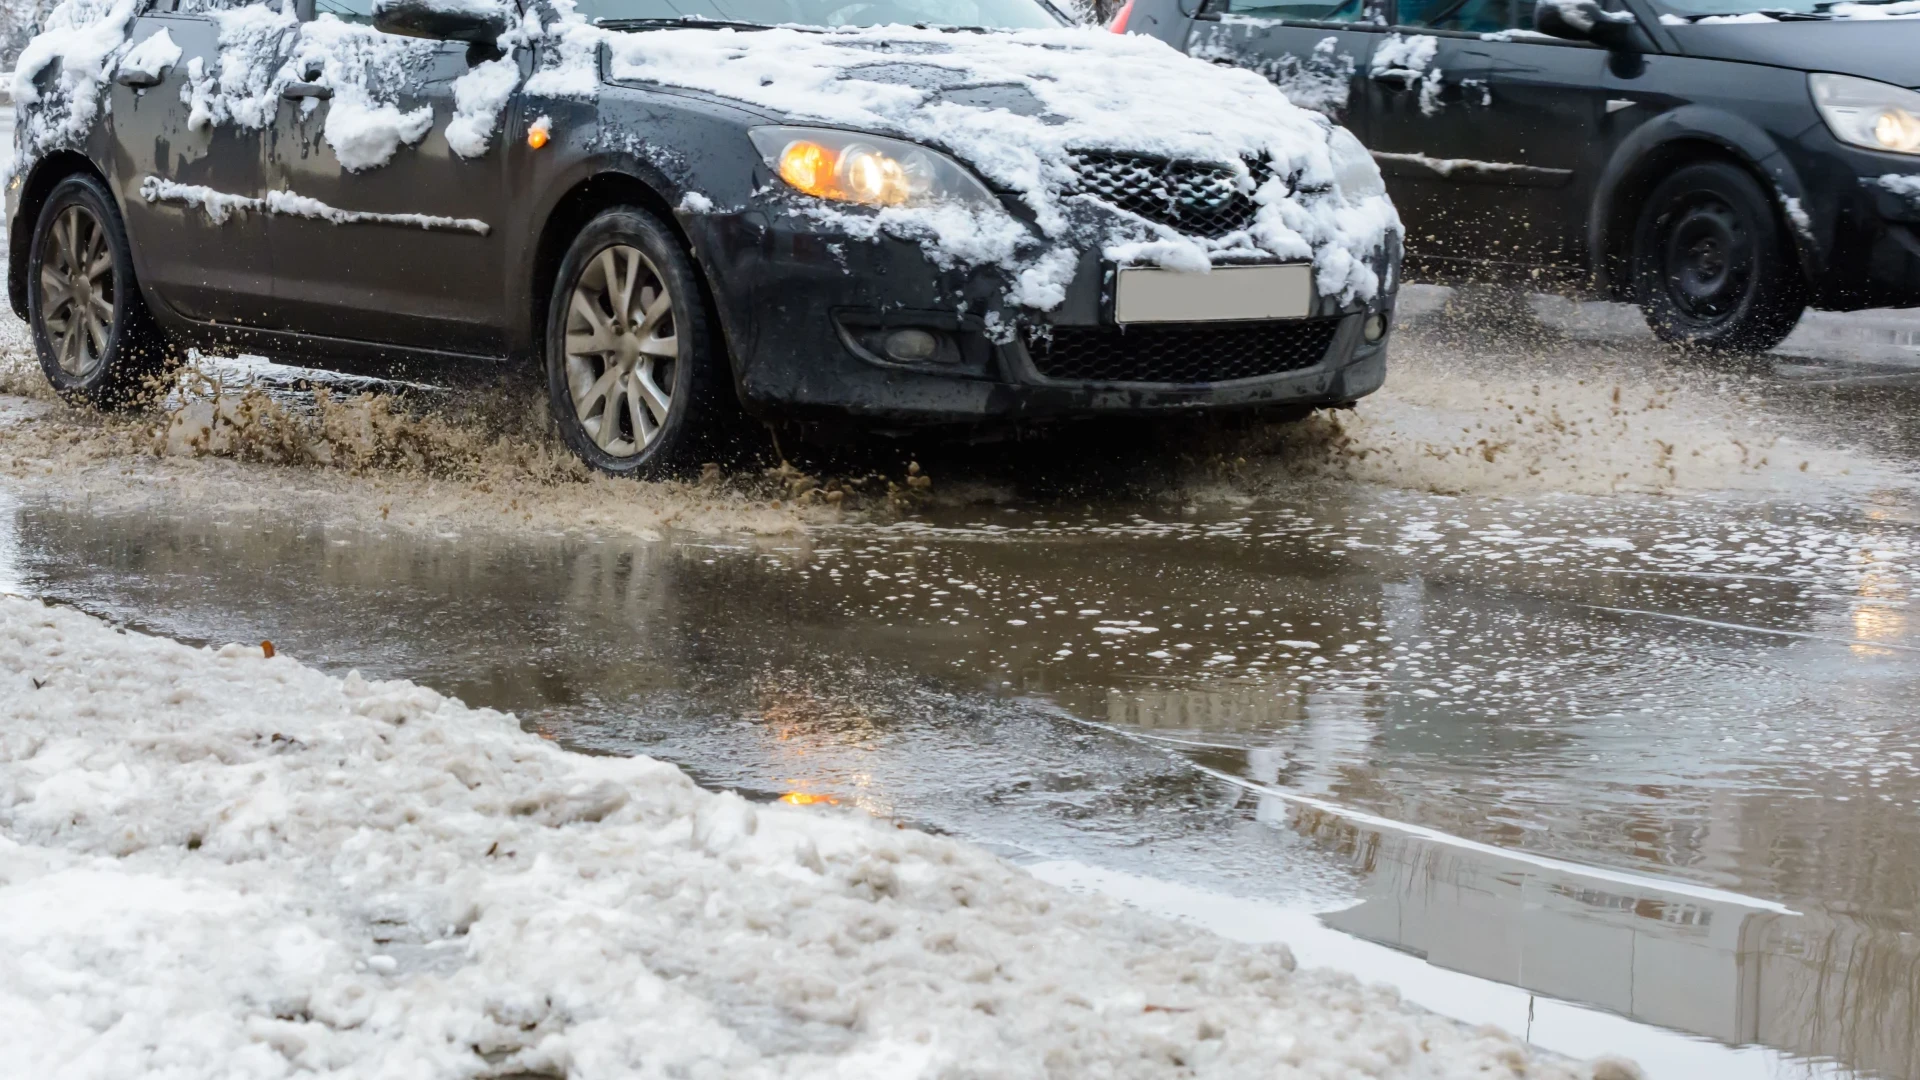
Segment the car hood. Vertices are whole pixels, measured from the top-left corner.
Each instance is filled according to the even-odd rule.
[[[1259,75],[1190,59],[1160,42],[1085,29],[985,33],[882,27],[847,31],[688,29],[617,35],[609,40],[608,75],[615,80],[684,87],[735,100],[784,119],[899,135],[946,148],[1007,190],[1032,187],[1036,173],[1074,149],[1099,149],[1223,163],[1267,157],[1331,180],[1309,160],[1327,143],[1327,125],[1293,106]]]
[[[964,223],[953,215],[886,210],[879,217],[927,240],[936,261],[1002,261],[1015,276],[1057,283],[1095,238],[1112,260],[1204,270],[1225,253],[1316,261],[1322,293],[1363,300],[1380,291],[1381,254],[1396,242],[1400,225],[1365,152],[1323,118],[1296,107],[1258,74],[1189,58],[1157,40],[1085,28],[985,33],[895,27],[843,31],[695,29],[619,34],[604,39],[610,80],[677,87],[713,94],[791,122],[883,133],[946,150],[997,188],[1026,202],[1049,251],[1010,256],[1005,222]],[[1136,215],[1094,238],[1075,225],[1088,217],[1075,154],[1086,151],[1219,164],[1260,207],[1251,229],[1212,241],[1178,234]],[[1060,292],[1050,285],[1032,296],[1043,309]]]
[[[1818,21],[1699,23],[1671,26],[1676,43],[1690,56],[1762,64],[1802,70],[1848,74],[1909,87],[1920,86],[1920,20],[1855,18]]]

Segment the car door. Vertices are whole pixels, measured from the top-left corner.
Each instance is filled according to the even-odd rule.
[[[1206,14],[1195,19],[1187,50],[1192,56],[1255,70],[1276,84],[1292,103],[1321,113],[1350,128],[1364,140],[1363,123],[1357,104],[1371,53],[1385,26],[1385,10],[1380,0],[1230,0],[1227,5],[1214,4]]]
[[[258,199],[264,191],[263,129],[194,115],[188,78],[218,71],[219,4],[150,0],[132,25],[129,56],[153,60],[147,66],[123,60],[116,70],[109,116],[121,156],[113,176],[141,282],[170,310],[192,320],[251,326],[274,325],[270,247],[264,215],[235,208],[234,200]],[[151,40],[163,34],[180,51],[177,59],[161,64],[172,51]]]
[[[1460,264],[1501,264],[1519,272],[1578,265],[1586,216],[1585,192],[1599,165],[1605,108],[1606,51],[1590,45],[1547,38],[1531,32],[1533,0],[1397,0],[1393,33],[1376,53],[1368,88],[1370,143],[1408,228],[1408,251],[1430,271]],[[1382,65],[1382,56],[1392,56],[1400,66]]]
[[[384,164],[367,160],[364,149],[350,153],[349,169],[328,139],[327,117],[335,106],[324,72],[295,72],[315,79],[289,84],[266,149],[267,180],[285,208],[268,216],[275,270],[275,299],[288,329],[308,335],[466,354],[496,354],[504,348],[505,259],[503,255],[505,159],[498,126],[484,152],[466,158],[454,153],[445,133],[453,112],[453,83],[492,55],[460,42],[394,38],[411,51],[403,65],[405,83],[391,90],[402,127],[430,108],[432,125],[410,143],[403,137]],[[371,0],[319,0],[320,12],[302,11],[311,34],[320,19],[371,28]],[[503,127],[508,109],[494,119]]]

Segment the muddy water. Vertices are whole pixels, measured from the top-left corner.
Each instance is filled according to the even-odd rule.
[[[1920,700],[1920,497],[1909,477],[1920,399],[1900,358],[1777,359],[1759,368],[1673,372],[1638,352],[1588,351],[1574,326],[1564,346],[1580,362],[1545,366],[1491,346],[1442,371],[1411,369],[1402,394],[1347,422],[1352,451],[1327,468],[1325,444],[1228,462],[1176,483],[1128,482],[1137,500],[1044,495],[996,471],[993,505],[936,505],[894,524],[842,524],[777,538],[570,532],[402,529],[349,524],[278,502],[79,501],[41,482],[0,515],[0,582],[189,641],[263,640],[322,667],[417,679],[588,751],[653,754],[682,764],[704,782],[764,797],[812,795],[986,843],[1065,885],[1097,889],[1243,937],[1290,940],[1306,959],[1393,981],[1414,1001],[1572,1053],[1628,1052],[1657,1076],[1761,1076],[1824,1072],[1920,1078],[1920,743],[1913,703]],[[1497,377],[1501,364],[1531,365],[1522,382]]]

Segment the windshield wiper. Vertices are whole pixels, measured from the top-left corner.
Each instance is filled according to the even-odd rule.
[[[723,28],[757,30],[774,28],[769,24],[741,21],[682,16],[678,17],[634,18],[610,18],[596,19],[594,25],[606,29],[618,31],[631,31],[670,28]]]

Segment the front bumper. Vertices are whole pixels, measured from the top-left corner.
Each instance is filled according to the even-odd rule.
[[[1840,143],[1819,127],[1788,149],[1806,191],[1805,205],[1811,217],[1814,258],[1808,267],[1814,307],[1836,310],[1920,305],[1920,197],[1892,192],[1878,182],[1883,175],[1920,176],[1920,158],[1868,151]]]
[[[858,419],[876,426],[993,425],[1112,415],[1142,416],[1346,404],[1372,392],[1383,384],[1388,339],[1366,342],[1364,323],[1378,313],[1391,325],[1391,290],[1369,303],[1340,308],[1321,298],[1313,319],[1253,324],[1159,324],[1122,331],[1111,320],[1112,269],[1096,252],[1083,253],[1064,302],[1047,314],[1005,304],[1009,282],[998,268],[937,267],[916,242],[886,236],[856,240],[810,219],[762,206],[682,219],[712,280],[714,300],[733,356],[737,389],[748,410],[763,418],[801,421]],[[926,332],[941,342],[933,357],[904,361],[886,355],[887,336],[904,329]],[[1211,363],[1208,351],[1248,353],[1246,363]],[[1382,280],[1397,280],[1396,253],[1381,253]]]

